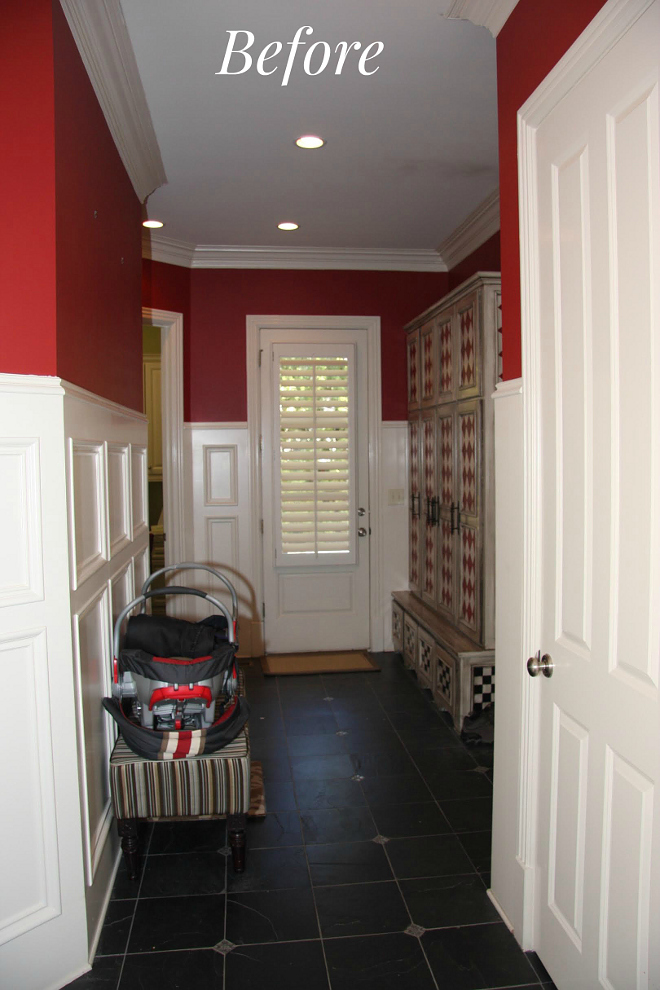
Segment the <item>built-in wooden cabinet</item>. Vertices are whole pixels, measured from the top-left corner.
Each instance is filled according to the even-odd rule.
[[[493,393],[501,374],[500,274],[482,272],[467,281],[407,326],[409,425],[409,587],[411,598],[465,637],[475,650],[492,650],[494,643],[494,564]],[[429,671],[437,668],[437,656],[449,656],[441,640],[435,639],[431,652],[428,639],[417,637],[415,663],[420,681],[429,686],[437,680]],[[404,650],[406,635],[405,623],[414,617],[410,602],[401,620]],[[450,676],[446,671],[442,683]]]

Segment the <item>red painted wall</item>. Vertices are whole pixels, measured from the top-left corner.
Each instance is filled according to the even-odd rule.
[[[58,0],[53,0],[53,20],[55,101],[56,263],[57,315],[57,375],[100,395],[136,409],[142,410],[141,256],[141,207],[115,146]]]
[[[449,287],[451,291],[472,275],[479,271],[484,272],[500,272],[500,235],[498,231],[473,252],[449,271]]]
[[[497,58],[500,178],[501,251],[503,326],[503,370],[505,379],[518,377],[521,372],[520,270],[519,263],[517,148],[517,111],[582,32],[604,4],[605,0],[520,0],[497,38]]]
[[[3,309],[4,328],[0,338],[0,371],[21,374],[56,375],[55,230],[55,152],[52,20],[50,0],[19,0],[0,4],[0,30],[2,71],[0,75],[0,132],[2,136],[2,153],[0,157],[0,187],[2,194],[0,221],[3,248],[0,266],[0,297]]]
[[[205,270],[192,270],[191,275],[191,326],[186,338],[190,364],[190,388],[187,407],[190,421],[244,421],[247,417],[245,319],[247,314],[330,315],[368,315],[381,317],[382,393],[382,415],[385,420],[405,419],[407,415],[404,324],[437,300],[447,291],[448,277],[446,273],[360,271]]]

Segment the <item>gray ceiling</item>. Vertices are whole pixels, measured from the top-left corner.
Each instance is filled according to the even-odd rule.
[[[485,28],[441,16],[448,0],[173,0],[121,0],[169,181],[149,198],[148,215],[165,221],[164,235],[194,244],[257,245],[418,249],[434,249],[497,186],[497,142],[495,40]],[[355,51],[350,55],[341,75],[334,74],[335,55],[322,75],[308,76],[303,71],[304,52],[315,41],[328,41],[333,51],[339,41],[385,42],[375,75],[359,75]],[[238,76],[218,75],[230,30],[247,29],[255,34],[253,68]],[[288,86],[281,86],[288,42],[301,25],[312,25],[314,33],[299,50]],[[279,70],[269,77],[256,73],[256,57],[267,42],[283,41],[285,51],[267,65]],[[325,137],[328,145],[319,151],[300,151],[293,140],[308,131]],[[299,222],[300,230],[282,234],[275,226],[284,219]],[[236,56],[231,68],[243,63]]]

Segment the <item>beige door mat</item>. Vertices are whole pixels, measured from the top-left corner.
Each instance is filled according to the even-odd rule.
[[[274,654],[267,655],[261,658],[261,665],[265,675],[284,675],[359,672],[374,672],[380,670],[364,650],[357,651]]]

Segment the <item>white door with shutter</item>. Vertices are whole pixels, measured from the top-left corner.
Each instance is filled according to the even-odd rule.
[[[660,68],[660,2],[611,0],[592,25],[592,55],[583,37],[574,50],[592,59],[589,67],[577,59],[563,85],[555,78],[523,109],[521,190],[523,258],[533,259],[523,277],[528,317],[525,321],[528,497],[530,531],[539,541],[528,549],[528,582],[539,594],[531,608],[530,641],[543,675],[527,683],[530,710],[539,719],[538,762],[531,774],[538,790],[534,946],[560,989],[655,990],[660,986],[660,668],[660,201],[658,87]]]
[[[265,651],[271,653],[347,650],[368,648],[370,633],[369,598],[368,383],[365,332],[346,330],[281,330],[261,330],[261,390],[262,482]]]

